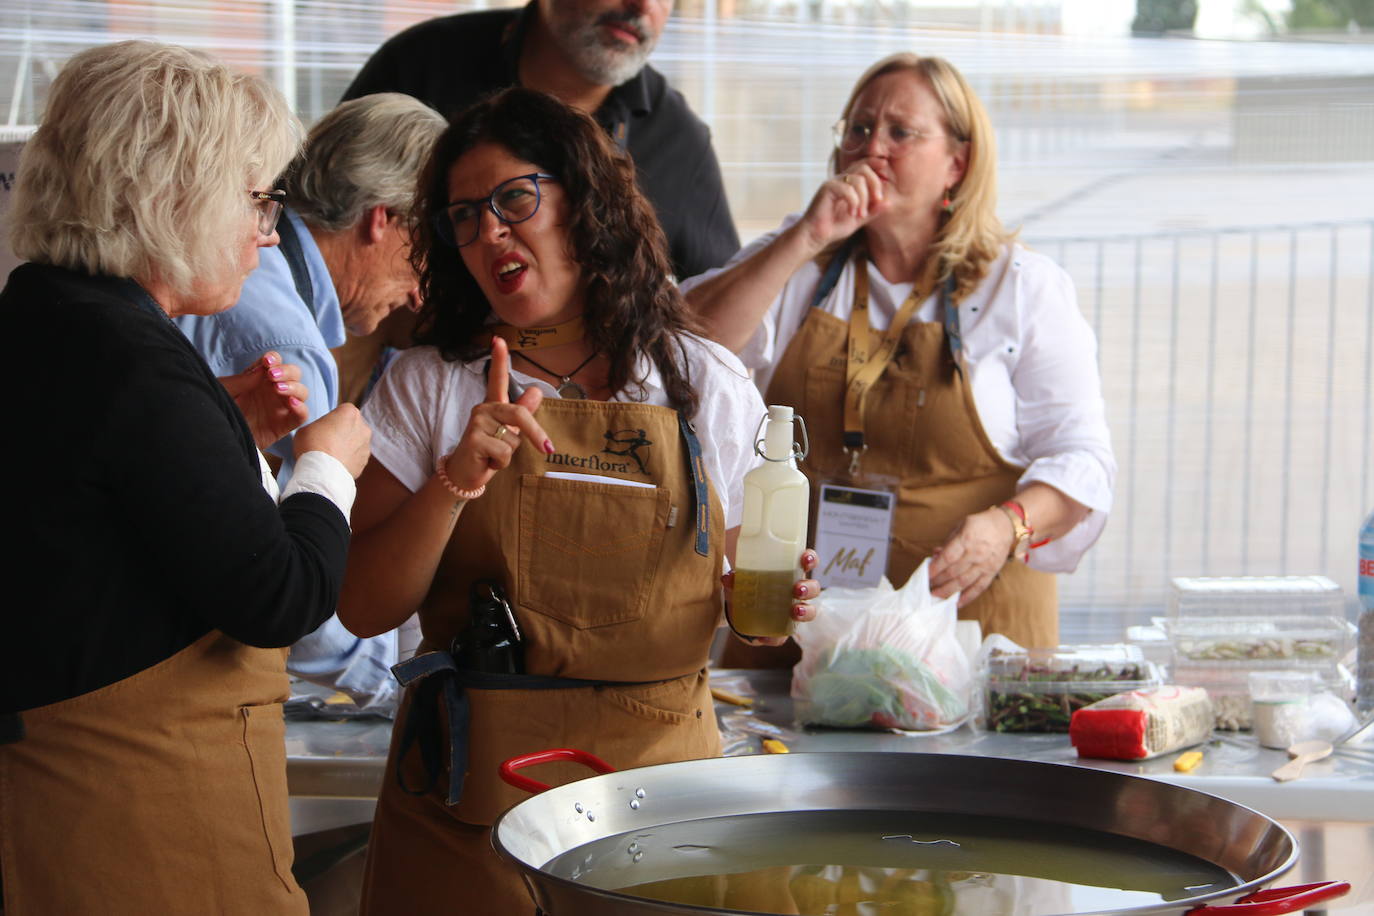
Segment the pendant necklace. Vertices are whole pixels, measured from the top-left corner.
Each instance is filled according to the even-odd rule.
[[[511,350],[512,354],[528,362],[536,368],[551,376],[560,378],[560,384],[556,387],[556,391],[560,397],[571,399],[587,399],[587,391],[571,379],[579,372],[589,364],[597,355],[595,351],[590,355],[577,367],[566,375],[554,372],[534,360],[519,350]]]

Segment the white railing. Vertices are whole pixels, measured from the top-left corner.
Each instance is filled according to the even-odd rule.
[[[1357,531],[1374,498],[1374,376],[1374,220],[1094,238],[1028,238],[1026,242],[1056,259],[1074,276],[1082,309],[1097,333],[1105,394],[1119,468],[1114,514],[1103,537],[1076,574],[1061,581],[1066,630],[1119,638],[1122,619],[1158,613],[1165,603],[1169,578],[1180,575],[1325,574],[1353,593]]]

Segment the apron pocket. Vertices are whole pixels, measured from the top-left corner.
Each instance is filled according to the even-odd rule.
[[[707,680],[703,673],[654,684],[630,686],[607,686],[596,689],[600,697],[596,746],[613,755],[607,761],[628,760],[634,766],[720,756],[720,739]]]
[[[679,725],[702,717],[700,710],[701,705],[696,682],[693,678],[683,678],[650,685],[618,686],[607,686],[598,688],[604,698],[626,712],[647,720],[673,725]]]
[[[521,479],[518,584],[516,598],[519,605],[582,630],[638,620],[644,616],[653,584],[668,520],[670,498],[667,489],[590,483],[528,475]]]
[[[288,890],[294,891],[296,886],[291,874],[293,852],[289,808],[289,794],[286,781],[283,703],[273,703],[268,705],[239,707],[244,721],[243,742],[249,761],[264,836],[276,874]]]

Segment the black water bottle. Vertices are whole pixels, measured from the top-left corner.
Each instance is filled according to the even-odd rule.
[[[523,654],[520,631],[512,610],[500,583],[492,580],[480,580],[472,584],[470,595],[470,620],[468,626],[454,638],[451,653],[460,668],[486,673],[510,674],[523,673]]]

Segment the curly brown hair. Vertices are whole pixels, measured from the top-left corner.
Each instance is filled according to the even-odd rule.
[[[570,206],[566,229],[574,261],[580,266],[585,286],[584,335],[595,350],[610,357],[609,388],[617,393],[644,380],[631,378],[638,355],[647,354],[659,370],[672,405],[692,416],[698,407],[698,394],[687,376],[681,334],[696,330],[682,297],[672,279],[665,237],[652,208],[637,187],[633,162],[611,144],[604,129],[586,115],[541,92],[513,86],[484,99],[462,112],[440,137],[418,182],[412,254],[424,303],[415,332],[416,343],[435,346],[446,361],[470,361],[488,352],[482,333],[492,309],[455,249],[436,235],[433,216],[448,207],[448,175],[455,162],[479,144],[492,143],[556,176]]]

